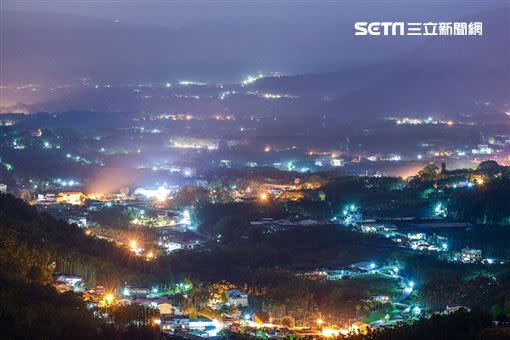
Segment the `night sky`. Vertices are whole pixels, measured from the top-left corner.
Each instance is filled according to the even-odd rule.
[[[436,21],[451,21],[466,18],[484,18],[495,9],[508,9],[508,1],[465,1],[459,0],[437,1],[385,1],[384,5],[377,1],[279,1],[242,1],[58,1],[28,1],[2,0],[2,55],[4,83],[35,81],[45,82],[90,77],[107,81],[162,81],[166,79],[187,78],[224,81],[240,79],[247,74],[278,71],[287,74],[297,74],[336,71],[370,63],[377,63],[393,58],[422,44],[424,39],[405,37],[385,39],[355,39],[353,35],[353,23],[360,20],[381,21],[405,20]]]

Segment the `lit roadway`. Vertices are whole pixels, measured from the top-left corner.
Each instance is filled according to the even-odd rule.
[[[405,309],[397,315],[401,315],[405,314],[410,311],[410,306],[402,303],[405,300],[411,295],[414,290],[414,282],[411,281],[399,275],[398,274],[398,268],[395,274],[395,266],[385,266],[387,267],[382,267],[378,269],[373,270],[373,272],[383,276],[395,278],[399,278],[403,284],[404,288],[401,295],[393,300],[394,304],[400,307],[405,307]],[[370,326],[375,327],[382,326],[387,322],[383,320],[378,320],[371,323]],[[384,274],[385,270],[393,274],[389,274],[385,273]]]

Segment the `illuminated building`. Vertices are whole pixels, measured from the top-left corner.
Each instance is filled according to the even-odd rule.
[[[489,155],[493,153],[493,149],[487,145],[483,144],[480,144],[476,149],[472,149],[472,154],[479,155]]]
[[[227,294],[228,304],[232,306],[239,307],[248,307],[248,294],[237,289],[233,289],[226,292]]]
[[[462,262],[467,263],[473,263],[480,262],[482,259],[482,251],[478,249],[475,249],[465,248],[461,250]]]
[[[83,193],[79,192],[61,192],[63,193],[59,193],[55,201],[59,204],[61,204],[82,205],[84,202],[86,197]]]

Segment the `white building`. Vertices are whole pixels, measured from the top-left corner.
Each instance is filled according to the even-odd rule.
[[[69,224],[75,224],[82,228],[86,228],[88,226],[86,217],[71,217],[73,218],[69,218],[68,221]]]
[[[235,289],[227,291],[227,294],[228,304],[232,306],[239,307],[248,307],[248,294],[237,289]]]
[[[205,330],[209,327],[213,327],[214,325],[213,321],[211,319],[204,317],[197,317],[199,318],[191,319],[189,322],[189,329],[192,330]]]
[[[157,307],[161,316],[166,315],[173,315],[173,309],[171,304],[167,302],[157,303]]]
[[[172,331],[184,329],[189,329],[190,321],[189,317],[187,316],[177,315],[173,315],[171,316],[165,316],[161,317],[161,321],[160,326],[163,331]]]
[[[471,263],[480,262],[482,259],[482,251],[478,249],[475,249],[465,248],[461,250],[462,260],[462,262],[467,263]]]

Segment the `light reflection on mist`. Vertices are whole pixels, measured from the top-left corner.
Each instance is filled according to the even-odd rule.
[[[128,169],[124,168],[109,168],[99,170],[95,176],[91,180],[87,186],[87,192],[91,193],[100,194],[104,194],[118,192],[121,188],[130,187],[131,185],[136,183],[138,176],[135,170]]]

